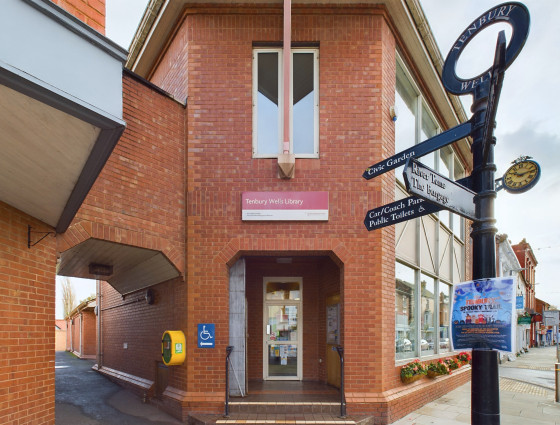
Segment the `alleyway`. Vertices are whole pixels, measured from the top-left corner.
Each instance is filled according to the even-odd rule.
[[[101,375],[91,369],[95,362],[88,360],[81,360],[67,352],[56,352],[56,404],[55,409],[56,425],[157,425],[178,424],[182,423],[149,404],[143,404],[139,398],[130,392],[111,382]]]

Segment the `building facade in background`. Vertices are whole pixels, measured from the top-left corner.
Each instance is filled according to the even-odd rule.
[[[81,302],[77,307],[72,310],[66,319],[67,328],[66,341],[66,351],[71,352],[80,358],[96,358],[97,352],[97,331],[96,308],[96,300],[95,299],[87,299]]]
[[[516,287],[516,306],[517,318],[516,341],[516,352],[521,353],[526,352],[532,344],[531,329],[535,308],[534,286],[530,285],[525,276],[525,267],[521,267],[519,260],[506,234],[500,234],[496,236],[497,253],[496,257],[497,265],[496,270],[499,277],[503,277],[514,276]]]
[[[539,311],[536,300],[535,292],[536,278],[536,267],[538,264],[535,254],[530,245],[524,238],[522,241],[517,244],[511,246],[515,254],[520,265],[522,277],[524,279],[526,287],[526,310],[532,317],[530,333],[531,342],[531,346],[538,346],[540,338],[539,335],[539,330],[541,329],[542,317],[542,311]]]

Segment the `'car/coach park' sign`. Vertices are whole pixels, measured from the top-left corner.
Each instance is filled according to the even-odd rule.
[[[368,230],[373,230],[395,224],[415,218],[440,211],[442,209],[438,205],[428,202],[426,202],[422,199],[415,196],[411,196],[368,211],[365,218],[364,223]]]

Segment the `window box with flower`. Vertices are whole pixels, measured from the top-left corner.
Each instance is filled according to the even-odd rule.
[[[451,372],[448,365],[441,359],[440,358],[437,362],[433,362],[431,363],[426,367],[427,371],[427,376],[432,379],[442,375],[447,375],[451,374]]]
[[[450,371],[453,370],[455,370],[461,367],[461,364],[457,358],[453,357],[454,358],[449,358],[444,360],[444,362],[448,367]]]
[[[420,361],[417,359],[403,366],[400,373],[401,381],[406,384],[414,382],[419,379],[420,379],[426,375],[426,370]]]
[[[469,353],[465,352],[460,352],[456,357],[460,364],[463,365],[469,364],[471,361],[471,357]]]

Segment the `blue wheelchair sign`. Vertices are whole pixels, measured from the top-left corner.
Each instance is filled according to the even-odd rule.
[[[198,328],[197,332],[198,338],[198,348],[215,348],[215,324],[198,324]]]

